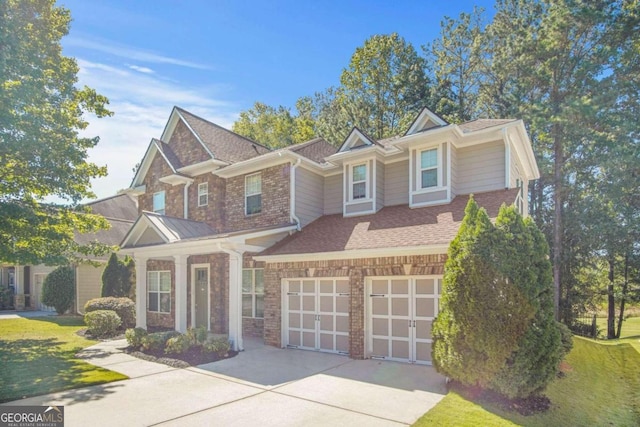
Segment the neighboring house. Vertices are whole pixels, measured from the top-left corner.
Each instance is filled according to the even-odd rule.
[[[539,174],[526,130],[521,120],[477,120],[459,125],[449,124],[428,110],[423,110],[403,136],[377,141],[355,128],[338,150],[320,138],[275,151],[175,107],[160,139],[153,139],[127,192],[138,197],[139,217],[121,244],[122,252],[134,256],[136,262],[138,326],[175,328],[180,331],[202,324],[215,333],[228,333],[235,349],[243,349],[243,336],[260,336],[269,345],[349,354],[353,358],[380,358],[422,363],[430,363],[431,325],[437,313],[447,247],[457,232],[470,192],[494,219],[502,203],[514,204],[526,215],[528,182]]]
[[[135,198],[125,194],[121,194],[87,203],[93,213],[105,216],[111,227],[107,230],[102,230],[95,233],[77,234],[75,238],[76,242],[86,244],[95,241],[110,245],[118,246],[139,214]],[[20,310],[34,310],[55,311],[53,307],[46,306],[41,302],[42,286],[47,275],[54,270],[57,266],[33,265],[3,265],[0,269],[0,285],[5,283],[15,291],[15,309]],[[84,305],[89,299],[96,298],[101,296],[102,281],[101,277],[108,257],[92,258],[96,265],[82,263],[74,266],[76,278],[76,296],[73,311],[79,313],[84,313]]]

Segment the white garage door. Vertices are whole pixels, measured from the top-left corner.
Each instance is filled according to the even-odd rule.
[[[431,364],[431,329],[432,323],[438,311],[438,296],[440,291],[441,277],[401,277],[377,278],[367,278],[367,353],[368,357],[416,363]]]
[[[349,350],[349,304],[350,292],[348,279],[326,279],[288,279],[284,281],[284,296],[283,319],[284,343],[289,347],[337,353],[348,354]]]

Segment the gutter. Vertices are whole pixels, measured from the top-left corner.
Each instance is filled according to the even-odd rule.
[[[299,157],[295,163],[296,164],[292,164],[290,172],[290,217],[291,223],[297,224],[297,230],[299,231],[301,230],[300,219],[296,216],[295,211],[295,202],[296,190],[295,181],[296,171],[301,162]]]

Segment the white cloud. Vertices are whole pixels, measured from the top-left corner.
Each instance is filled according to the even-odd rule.
[[[72,36],[67,36],[64,41],[64,45],[68,47],[73,47],[86,49],[100,52],[127,59],[150,63],[168,64],[191,68],[204,70],[211,69],[210,66],[194,62],[162,55],[136,48],[131,47],[103,40],[94,40],[84,37],[81,38]]]
[[[88,115],[89,126],[82,134],[86,136],[100,136],[100,143],[89,152],[89,160],[99,165],[107,165],[109,176],[92,180],[92,188],[98,198],[107,197],[130,185],[133,175],[132,169],[142,158],[151,139],[160,137],[173,106],[177,105],[224,127],[230,128],[237,117],[237,111],[233,104],[217,98],[216,87],[185,87],[154,74],[142,73],[126,68],[120,68],[77,58],[79,70],[79,85],[86,85],[110,99],[109,109],[114,112],[114,116],[100,119]]]
[[[142,73],[149,74],[153,74],[154,72],[155,71],[147,67],[145,67],[134,65],[129,65],[129,68]]]

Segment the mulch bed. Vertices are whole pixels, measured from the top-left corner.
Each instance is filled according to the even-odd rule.
[[[463,385],[456,381],[449,382],[449,388],[457,392],[465,398],[479,404],[488,404],[500,407],[501,409],[512,412],[516,412],[524,416],[528,416],[547,411],[551,407],[551,403],[550,399],[543,395],[537,395],[526,398],[520,398],[512,399],[491,390],[482,389],[478,387],[471,387]]]
[[[225,357],[219,357],[217,353],[202,353],[199,348],[192,348],[184,354],[172,354],[168,355],[162,352],[144,352],[128,347],[123,350],[124,352],[138,358],[145,360],[163,364],[177,368],[186,368],[218,361],[236,356],[239,353],[235,351],[229,351]]]

